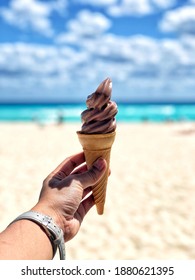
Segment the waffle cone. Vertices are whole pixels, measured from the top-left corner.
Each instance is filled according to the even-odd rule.
[[[103,176],[98,183],[93,186],[92,185],[92,190],[98,214],[102,215],[104,211],[104,207],[106,196],[106,191],[109,172],[110,160],[110,156],[111,148],[115,138],[115,132],[110,133],[106,134],[84,134],[80,132],[77,132],[79,139],[80,142],[83,148],[88,169],[92,166],[94,162],[97,158],[102,157],[107,161],[107,167],[106,171]]]

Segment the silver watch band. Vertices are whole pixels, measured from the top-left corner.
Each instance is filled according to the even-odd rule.
[[[55,256],[56,247],[60,248],[59,249],[60,257],[61,260],[65,260],[65,248],[63,230],[56,225],[51,217],[38,212],[33,211],[29,211],[27,212],[26,212],[17,217],[12,223],[17,221],[20,220],[25,219],[33,221],[42,227],[43,227],[50,240],[52,244],[53,250]]]

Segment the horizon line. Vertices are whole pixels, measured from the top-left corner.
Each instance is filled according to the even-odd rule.
[[[187,99],[188,100],[176,100],[172,99],[166,100],[143,100],[133,99],[131,100],[122,100],[114,101],[118,104],[123,105],[142,105],[146,104],[151,105],[178,105],[194,105],[195,103],[195,99],[191,100]],[[79,100],[78,101],[74,100],[61,100],[57,101],[49,100],[50,101],[42,100],[34,100],[30,101],[26,100],[26,101],[15,100],[11,101],[5,100],[0,100],[0,105],[69,105],[73,104],[77,105],[81,104],[85,104],[85,101]]]

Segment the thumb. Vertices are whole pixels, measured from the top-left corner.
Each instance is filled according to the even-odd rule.
[[[104,174],[106,170],[107,165],[106,160],[105,160],[102,158],[98,158],[93,164],[91,168],[87,171],[83,173],[78,174],[75,176],[78,181],[80,182],[84,189],[97,183],[101,178]]]

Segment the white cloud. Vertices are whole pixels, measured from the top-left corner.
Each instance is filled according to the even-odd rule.
[[[181,42],[167,39],[162,42],[161,49],[162,63],[164,60],[164,67],[162,67],[163,71],[166,71],[167,67],[171,67],[170,66],[175,68],[176,65],[176,67],[179,65],[185,65],[189,60],[189,54],[188,54],[186,49]]]
[[[131,15],[138,16],[152,13],[158,10],[170,8],[176,4],[176,0],[101,0],[97,1],[91,0],[75,0],[75,3],[82,4],[86,4],[97,7],[102,7],[107,8],[107,11],[110,15],[115,16]]]
[[[77,53],[71,49],[67,47],[61,47],[59,48],[40,45],[36,45],[20,43],[10,44],[0,44],[0,53],[2,54],[0,60],[0,64],[1,74],[6,73],[4,74],[12,76],[15,74],[28,77],[29,73],[41,79],[42,76],[60,76],[64,71],[68,73],[71,68],[80,63],[86,58],[81,52]]]
[[[84,52],[77,53],[72,49],[65,47],[52,47],[41,45],[36,45],[20,43],[10,44],[0,44],[0,51],[1,55],[0,60],[0,71],[1,95],[6,92],[12,94],[27,95],[29,94],[36,97],[39,97],[45,94],[54,98],[57,96],[61,96],[69,98],[78,98],[78,96],[70,95],[70,91],[67,90],[75,87],[74,77],[78,68],[87,60],[86,55]]]
[[[81,40],[83,43],[84,39],[86,43],[90,43],[92,39],[96,39],[95,38],[100,36],[107,31],[108,31],[111,26],[111,21],[106,17],[102,14],[97,12],[92,12],[88,10],[81,10],[77,15],[75,19],[70,20],[67,25],[68,31],[69,32],[59,34],[56,38],[56,42],[59,43],[63,43],[78,44]]]
[[[52,2],[48,3],[49,6],[50,4],[51,10],[57,11],[59,14],[64,15],[66,13],[68,6],[68,0],[53,0]]]
[[[177,40],[170,39],[158,40],[143,36],[123,37],[105,33],[92,39],[84,40],[81,39],[74,41],[73,48],[61,45],[51,47],[40,45],[34,45],[17,43],[13,44],[0,44],[0,81],[7,90],[14,87],[16,92],[32,92],[28,93],[35,96],[41,95],[45,92],[54,97],[64,97],[77,99],[81,97],[85,98],[97,85],[101,80],[108,76],[112,77],[114,87],[113,94],[120,99],[122,91],[124,98],[144,96],[172,95],[175,91],[177,96],[184,97],[189,89],[189,94],[195,84],[194,78],[195,72],[195,38],[191,36],[187,36]]]
[[[195,34],[195,7],[193,6],[186,6],[170,11],[166,12],[162,20],[159,25],[162,31],[167,32],[176,32],[182,34]]]
[[[167,9],[175,5],[176,3],[177,5],[177,0],[154,0],[150,1],[152,6],[152,4],[155,6],[159,8],[166,9]]]
[[[122,1],[115,3],[117,4],[111,5],[108,9],[108,13],[112,15],[113,16],[121,16],[128,15],[139,16],[153,13],[157,11],[162,9],[166,9],[171,7],[175,4],[176,0],[122,0]]]
[[[12,0],[8,8],[0,8],[0,16],[8,23],[24,30],[31,29],[46,36],[53,36],[54,32],[50,18],[51,13],[54,11],[61,13],[64,11],[67,5],[67,0],[60,0],[48,2],[44,2],[37,0]]]
[[[109,29],[111,25],[111,21],[102,14],[97,12],[91,12],[88,10],[82,10],[77,14],[77,18],[69,21],[68,26],[69,30],[74,33],[92,37],[96,35],[98,35],[104,32]]]
[[[92,0],[73,0],[76,2],[74,3],[81,4],[86,4],[94,6],[106,6],[114,4],[119,0],[100,0],[96,1]]]
[[[148,0],[137,0],[139,1],[131,0],[124,0],[120,3],[109,7],[108,12],[113,16],[133,15],[140,15],[149,14],[151,11],[151,7],[149,4]]]

